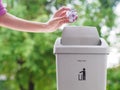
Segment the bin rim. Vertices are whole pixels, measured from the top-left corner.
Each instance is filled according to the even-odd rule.
[[[104,39],[102,38],[100,38],[101,44],[102,45],[62,45],[61,42],[61,37],[60,37],[58,38],[57,38],[55,42],[54,47],[53,53],[56,54],[61,53],[62,55],[62,53],[66,54],[64,53],[68,54],[72,53],[73,54],[81,53],[82,54],[109,54],[109,49],[108,45]]]

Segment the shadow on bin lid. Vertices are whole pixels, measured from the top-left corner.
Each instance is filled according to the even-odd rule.
[[[87,27],[73,26],[68,26],[66,27],[65,27],[62,33],[62,37],[61,42],[62,45],[99,45],[100,43],[100,41],[98,33],[96,27]]]

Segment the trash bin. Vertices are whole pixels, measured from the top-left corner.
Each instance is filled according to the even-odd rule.
[[[57,81],[57,90],[106,90],[106,66],[107,56],[109,52],[107,42],[106,44],[105,40],[99,37],[97,30],[95,27],[77,27],[67,26],[69,27],[65,27],[62,33],[62,37],[57,39],[54,46],[54,52],[56,56],[56,63]]]

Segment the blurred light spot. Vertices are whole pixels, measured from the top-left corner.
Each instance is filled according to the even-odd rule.
[[[0,80],[6,80],[7,79],[5,75],[0,75]]]
[[[119,61],[120,55],[117,51],[117,48],[115,48],[111,47],[110,50],[110,54],[108,55],[107,64],[107,68],[111,68],[119,65]]]
[[[94,1],[92,0],[87,0],[88,3],[92,3]]]
[[[7,7],[7,3],[3,3],[3,6],[6,7]]]
[[[108,30],[107,26],[102,26],[101,31],[102,34],[105,35],[107,35],[105,34],[109,31],[106,30]]]
[[[114,11],[116,15],[120,16],[120,2],[116,7]]]

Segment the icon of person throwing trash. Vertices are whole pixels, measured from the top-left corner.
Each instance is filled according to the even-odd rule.
[[[81,80],[86,80],[86,69],[84,67],[83,70],[79,72],[78,76],[78,80],[83,81]]]

